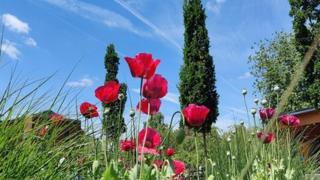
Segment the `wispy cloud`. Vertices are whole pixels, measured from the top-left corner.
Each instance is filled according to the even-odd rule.
[[[24,42],[25,44],[31,47],[36,47],[37,45],[37,43],[33,38],[29,37],[25,39]]]
[[[15,16],[7,13],[2,15],[2,21],[5,27],[6,27],[10,30],[14,32],[26,34],[28,34],[30,30],[29,24],[21,20]]]
[[[206,4],[206,9],[214,13],[215,14],[220,14],[221,6],[222,8],[223,2],[224,4],[226,0],[209,0]]]
[[[89,20],[98,22],[103,24],[109,27],[118,28],[120,28],[131,32],[140,36],[149,36],[149,34],[138,29],[132,24],[130,20],[114,12],[107,9],[102,8],[93,4],[92,4],[77,0],[47,0],[45,1],[55,6],[60,8],[74,13]]]
[[[94,82],[93,79],[86,77],[83,78],[77,81],[71,81],[66,84],[67,86],[75,88],[88,87],[92,86]]]
[[[179,95],[175,93],[169,92],[168,92],[166,96],[162,98],[162,100],[175,104],[179,104]],[[132,91],[138,94],[140,93],[139,89],[134,88],[133,90],[132,88]]]
[[[163,100],[176,104],[180,105],[179,104],[179,95],[175,93],[168,92],[166,96],[162,98],[164,99]]]
[[[15,43],[11,42],[7,40],[5,40],[1,46],[1,52],[5,54],[10,58],[15,60],[19,59],[19,57],[21,53],[17,48]]]
[[[252,77],[251,73],[249,72],[245,72],[245,73],[239,76],[238,79],[247,79]]]
[[[145,17],[131,6],[130,5],[130,4],[125,2],[122,0],[113,0],[129,12],[143,23],[147,26],[152,29],[154,33],[161,37],[165,40],[167,41],[175,47],[180,51],[182,50],[182,48],[180,44],[176,41],[167,33],[161,29],[156,25],[154,24]]]

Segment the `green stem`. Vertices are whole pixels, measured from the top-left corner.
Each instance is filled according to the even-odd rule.
[[[148,113],[147,120],[146,124],[144,137],[142,146],[141,159],[141,163],[140,176],[140,180],[143,174],[144,158],[144,150],[146,139],[148,132],[149,119],[150,115],[150,101],[148,101]]]
[[[97,148],[95,140],[95,133],[92,118],[91,121],[91,125],[92,131],[93,141],[95,152],[95,160],[97,160]]]
[[[141,78],[140,81],[140,86],[139,101],[139,106],[138,123],[137,128],[134,128],[137,130],[136,134],[135,138],[136,136],[136,165],[138,166],[139,159],[137,158],[139,158],[138,149],[138,137],[137,139],[138,135],[139,128],[141,121],[141,106],[142,94],[143,78]],[[138,173],[137,176],[136,178],[138,178]]]
[[[200,179],[199,174],[199,154],[197,144],[197,135],[195,131],[195,133],[194,140],[196,152],[196,165],[197,179],[199,180]]]
[[[249,128],[251,126],[249,112],[248,107],[246,101],[245,95],[243,95],[244,99],[244,102],[246,110],[248,121]]]
[[[207,163],[208,157],[207,146],[206,133],[205,132],[201,133],[203,134],[204,150],[205,154],[205,179],[209,178],[208,177],[207,169],[208,169]]]
[[[170,122],[167,135],[165,137],[162,142],[160,146],[165,145],[166,145],[166,141],[170,139],[170,136],[172,128],[173,120],[176,114],[181,114],[181,112],[180,111],[176,111],[172,116]]]

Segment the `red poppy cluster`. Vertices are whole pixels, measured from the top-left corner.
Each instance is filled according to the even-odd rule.
[[[267,123],[267,121],[269,121],[273,116],[275,112],[276,111],[272,108],[264,108],[259,110],[260,118],[261,119],[263,123]]]
[[[155,74],[157,66],[159,65],[160,61],[159,59],[153,60],[152,54],[144,53],[140,53],[133,57],[125,57],[125,59],[128,64],[133,77],[141,78],[142,82],[143,82],[141,91],[144,98],[137,104],[137,109],[146,114],[154,115],[159,112],[161,102],[160,98],[162,98],[167,94],[168,88],[168,82],[164,77],[158,74]],[[162,152],[157,149],[161,143],[161,137],[159,132],[151,127],[146,127],[138,133],[138,143],[137,145],[134,138],[120,141],[120,150],[123,152],[133,151],[137,150],[141,154],[149,154],[158,156]],[[115,81],[108,81],[102,86],[98,87],[95,91],[95,95],[102,103],[107,104],[114,102],[118,99],[120,84]],[[200,125],[210,111],[199,105],[199,109],[191,110],[187,107],[185,111],[191,125],[192,124]],[[93,118],[99,116],[98,110],[96,106],[87,102],[81,103],[80,110],[81,114],[86,118]],[[175,176],[183,173],[185,169],[185,164],[182,162],[177,160],[173,160],[173,163],[175,171]],[[164,153],[169,158],[175,154],[175,150],[172,148],[168,148]],[[196,118],[199,114],[201,119]],[[205,112],[202,112],[203,108]]]
[[[160,98],[164,97],[167,93],[168,85],[167,80],[159,74],[155,74],[157,66],[161,63],[159,59],[153,60],[152,54],[144,53],[140,53],[133,57],[124,57],[129,66],[132,76],[144,79],[144,82],[142,88],[142,93],[145,98],[140,101],[137,106],[137,110],[141,110],[145,114],[154,115],[159,112],[161,102]]]
[[[295,127],[299,125],[300,123],[300,119],[293,115],[285,114],[287,115],[283,115],[279,117],[280,124],[281,122],[283,125]]]
[[[264,144],[268,144],[272,142],[275,138],[275,135],[273,133],[259,132],[257,134],[258,139],[264,143]]]

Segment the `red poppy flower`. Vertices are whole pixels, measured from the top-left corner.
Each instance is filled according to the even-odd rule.
[[[159,151],[156,149],[145,147],[144,147],[141,145],[139,145],[138,148],[138,153],[140,154],[144,153],[142,154],[147,154],[158,155],[156,156],[160,155]]]
[[[46,127],[42,127],[44,128],[41,128],[40,132],[40,136],[43,137],[46,135],[47,128]]]
[[[166,155],[166,156],[170,157],[174,155],[175,154],[175,150],[172,148],[168,148],[165,153]]]
[[[105,85],[98,87],[95,91],[95,95],[99,100],[105,104],[111,103],[117,100],[118,99],[118,95],[120,88],[120,84],[119,84],[115,81],[108,81]]]
[[[164,97],[167,93],[168,85],[167,81],[165,78],[158,74],[155,74],[155,75],[145,81],[143,85],[143,96],[149,99],[156,99]]]
[[[153,164],[157,166],[156,167],[160,170],[161,170],[164,164],[164,161],[160,160],[161,159],[157,159],[153,161]]]
[[[81,104],[80,107],[80,111],[82,115],[86,118],[91,118],[98,117],[99,115],[97,109],[98,108],[94,105],[88,102],[85,102]]]
[[[296,127],[297,126],[300,124],[300,119],[295,116],[291,115],[283,115],[279,117],[279,121],[284,125]]]
[[[135,149],[136,145],[135,140],[133,139],[129,140],[121,140],[120,143],[120,147],[121,151],[130,151]]]
[[[173,160],[173,163],[175,175],[173,176],[177,176],[183,173],[184,173],[185,169],[185,163],[181,161],[177,160]]]
[[[259,132],[258,131],[257,136],[264,144],[268,144],[270,143],[275,139],[274,134],[271,133]]]
[[[63,121],[64,118],[63,115],[61,115],[57,113],[54,113],[49,116],[50,121],[51,119],[55,125],[57,125],[62,121]]]
[[[260,117],[263,122],[265,122],[271,119],[275,112],[276,111],[272,108],[264,108],[259,110]]]
[[[157,114],[159,111],[161,103],[160,99],[151,99],[149,100],[144,98],[144,99],[141,100],[141,110],[144,114],[148,114],[148,109],[149,103],[150,101],[150,114],[153,115]],[[138,111],[139,109],[139,107],[140,103],[138,103],[137,108]]]
[[[139,53],[133,58],[129,57],[125,57],[125,59],[127,62],[129,66],[131,73],[133,77],[138,77],[148,79],[153,76],[155,72],[158,65],[159,65],[160,61],[159,59],[154,60],[152,57],[152,54],[144,53]]]
[[[201,105],[201,106],[194,104],[190,104],[182,110],[182,112],[185,118],[187,125],[191,126],[192,127],[198,127],[202,125],[205,121],[210,110],[205,106]]]
[[[159,154],[157,150],[155,149],[160,145],[161,141],[161,137],[159,133],[155,129],[147,127],[141,130],[138,135],[138,141],[139,145],[138,149],[139,153],[145,153],[158,155]],[[144,147],[143,145],[144,137],[145,139],[146,137]]]

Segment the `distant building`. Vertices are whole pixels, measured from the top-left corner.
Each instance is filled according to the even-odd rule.
[[[290,113],[292,115],[294,115],[300,119],[300,124],[296,130],[295,129],[295,134],[302,137],[301,138],[300,151],[303,153],[304,157],[308,157],[316,153],[320,150],[320,109],[317,109],[312,108],[308,109],[305,109]]]
[[[57,138],[58,141],[67,138],[72,138],[77,136],[81,134],[83,134],[83,130],[81,128],[81,123],[79,120],[69,119],[63,118],[61,121],[54,126],[50,126],[51,128],[54,127],[61,128],[63,129]],[[27,132],[38,129],[38,126],[42,126],[46,124],[49,124],[54,125],[50,121],[50,115],[55,113],[52,111],[44,111],[39,113],[31,115],[25,122],[24,128],[24,132]],[[51,130],[47,131],[50,132],[50,131]]]

